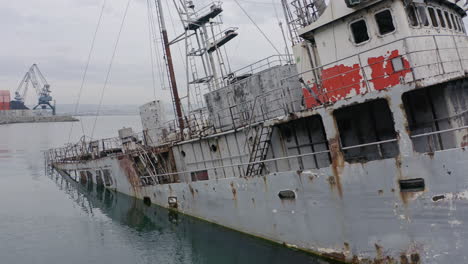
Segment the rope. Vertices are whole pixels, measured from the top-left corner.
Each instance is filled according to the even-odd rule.
[[[151,17],[150,12],[151,14],[151,10],[150,1],[152,0],[147,0],[148,26],[149,42],[150,56],[151,66],[152,80],[152,84],[154,96],[154,100],[156,101],[156,90],[155,79],[154,66],[153,47],[153,34],[151,26]]]
[[[272,47],[279,55],[281,55],[281,51],[280,53],[279,51],[272,42],[261,29],[255,22],[252,18],[247,12],[240,4],[238,1],[239,0],[234,0],[234,1],[238,6],[244,13],[255,26]]]
[[[78,113],[78,110],[80,102],[82,92],[86,78],[91,58],[94,48],[96,39],[101,23],[105,7],[107,0],[104,0],[102,6],[98,21],[96,27],[93,37],[86,64],[84,72],[82,78],[79,90],[79,92],[76,104],[75,103],[74,113],[75,117]],[[73,131],[74,122],[71,122],[71,125],[68,137],[68,144],[70,143],[72,131]],[[83,136],[85,136],[85,134],[83,124],[81,119],[80,118],[81,131],[82,129]]]
[[[160,60],[165,58],[161,55],[161,53],[157,47],[159,45],[156,45],[157,40],[156,35],[156,25],[152,10],[153,8],[153,4],[152,6],[153,1],[149,0],[148,0],[150,11],[149,10],[150,24],[153,38],[152,41],[154,45],[155,57],[156,65],[158,69],[159,80],[162,90],[167,90],[166,79],[165,67],[164,67],[162,62]],[[161,43],[161,41],[158,42]]]
[[[111,59],[109,64],[108,69],[102,91],[100,97],[100,99],[93,126],[91,136],[91,140],[94,136],[95,129],[96,127],[97,121],[101,108],[104,96],[105,91],[109,80],[110,74],[118,46],[123,28],[126,18],[130,4],[132,0],[128,0],[126,6],[122,20],[117,37],[117,38],[113,51]]]

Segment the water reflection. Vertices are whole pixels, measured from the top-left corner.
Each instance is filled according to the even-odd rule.
[[[159,263],[190,263],[199,264],[240,263],[267,263],[271,264],[300,263],[324,264],[328,263],[301,252],[294,251],[283,247],[202,221],[155,206],[148,206],[141,201],[122,194],[110,191],[92,184],[84,185],[76,182],[64,175],[63,177],[54,172],[48,175],[63,192],[67,193],[70,199],[74,201],[85,213],[92,217],[96,217],[100,214],[123,227],[125,227],[121,235],[129,245],[136,247],[138,254],[138,262]]]

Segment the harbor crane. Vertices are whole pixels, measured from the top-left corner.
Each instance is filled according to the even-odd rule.
[[[25,109],[24,101],[28,91],[30,84],[34,88],[38,97],[38,104],[32,109],[36,109],[39,107],[43,109],[51,108],[53,115],[55,115],[55,105],[50,104],[53,99],[50,95],[51,91],[50,86],[36,64],[33,64],[26,73],[15,92],[14,102],[19,105],[23,106]]]

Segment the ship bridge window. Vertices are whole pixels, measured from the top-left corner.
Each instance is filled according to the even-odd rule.
[[[279,125],[279,129],[282,141],[287,151],[287,156],[298,156],[298,158],[289,159],[289,163],[292,169],[302,170],[307,169],[316,169],[330,166],[331,162],[325,131],[321,117],[317,115],[292,121],[285,124]]]
[[[385,35],[391,33],[395,31],[395,27],[392,15],[390,10],[386,9],[375,14],[375,17],[380,35]]]
[[[355,21],[350,24],[350,27],[353,38],[355,44],[359,44],[367,41],[370,39],[366,22],[363,18],[359,20]]]
[[[421,19],[421,24],[426,27],[430,25],[429,20],[426,9],[426,7],[422,5],[417,5],[418,14],[420,19]]]
[[[452,12],[450,15],[450,16],[453,23],[454,29],[457,31],[459,31],[459,27],[458,29],[456,18],[455,20],[456,16],[455,18]]]
[[[446,24],[441,10],[439,9],[437,9],[437,13],[441,26],[441,27],[446,28]]]
[[[430,7],[428,9],[429,14],[432,24],[433,27],[437,27],[439,26],[435,12],[434,8]]]
[[[372,101],[353,106],[345,107],[334,112],[340,135],[341,145],[344,155],[346,161],[351,162],[365,162],[369,161],[396,157],[399,153],[396,134],[393,119],[387,101],[382,99]]]
[[[416,152],[424,153],[442,150],[468,146],[467,125],[468,127],[468,81],[461,80],[412,91],[403,94],[403,101],[408,123],[411,138]]]
[[[444,11],[445,18],[447,22],[448,28],[451,29],[453,28],[451,19],[450,18],[449,13],[446,11]]]
[[[465,25],[464,24],[460,17],[457,16],[459,23],[459,27],[461,28],[464,33],[466,33]]]
[[[460,21],[458,16],[456,14],[455,16],[455,21],[457,25],[459,32],[462,32],[463,31],[462,27],[463,23],[460,24]]]
[[[415,7],[414,5],[408,5],[406,8],[407,13],[409,21],[411,26],[415,27],[419,26],[419,23]]]

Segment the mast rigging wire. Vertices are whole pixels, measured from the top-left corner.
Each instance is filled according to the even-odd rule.
[[[150,10],[149,11],[150,22],[150,26],[152,33],[152,42],[155,53],[156,58],[155,59],[158,70],[159,77],[162,90],[167,90],[166,81],[166,76],[165,78],[166,73],[165,68],[162,64],[164,64],[159,60],[164,59],[164,58],[159,49],[158,49],[156,44],[161,44],[161,39],[159,42],[157,37],[156,36],[156,24],[154,16],[152,10],[153,12],[153,4],[152,6],[153,1],[152,0],[148,0]]]
[[[151,68],[152,80],[152,84],[154,99],[156,102],[156,91],[155,78],[154,65],[153,46],[153,34],[151,26],[151,17],[150,12],[151,14],[150,4],[150,0],[147,0],[148,25],[149,43],[150,54]]]
[[[111,59],[109,64],[107,73],[103,88],[101,92],[100,99],[93,126],[91,136],[93,139],[98,117],[100,112],[104,96],[105,90],[106,90],[113,64],[116,53],[120,39],[124,24],[126,19],[130,4],[132,0],[128,0],[126,6],[117,37],[113,51]]]
[[[268,37],[256,23],[243,7],[242,7],[238,1],[239,0],[233,0],[243,12],[255,26],[272,47],[278,54],[278,55],[282,55],[281,54],[279,51]]]
[[[78,110],[80,102],[82,92],[86,78],[91,58],[93,51],[94,51],[95,43],[97,36],[101,23],[107,0],[103,0],[102,6],[96,27],[93,37],[90,49],[88,55],[87,60],[82,78],[79,90],[77,101],[75,105],[74,112],[75,117],[78,113]],[[71,125],[68,137],[68,144],[69,144],[71,140],[71,136],[73,129],[74,122],[72,122]],[[81,119],[80,118],[81,131],[82,129],[83,136],[85,136],[85,134],[83,124]]]

